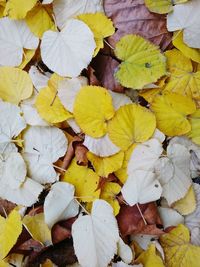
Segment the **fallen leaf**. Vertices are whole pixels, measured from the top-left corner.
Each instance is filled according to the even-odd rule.
[[[127,34],[137,34],[149,40],[155,44],[160,46],[164,50],[170,45],[171,41],[171,34],[167,31],[166,24],[166,20],[165,16],[151,13],[146,7],[143,0],[126,1],[108,0],[104,1],[104,6],[105,12],[108,17],[112,19],[114,25],[117,30],[115,34],[108,39],[111,45],[115,46],[116,42],[118,42],[121,37]]]
[[[159,235],[163,234],[163,231],[159,228],[157,226],[162,226],[162,223],[157,210],[155,203],[147,203],[149,204],[144,204],[138,205],[141,211],[146,222],[146,225],[145,223],[137,206],[137,205],[132,206],[122,205],[119,214],[117,215],[117,219],[120,232],[122,236],[126,236],[132,234],[136,234],[140,233],[152,235]]]
[[[72,226],[72,234],[75,252],[77,256],[79,263],[84,267],[92,267],[96,266],[103,267],[107,266],[117,251],[117,244],[119,237],[117,222],[113,214],[113,210],[111,206],[107,202],[103,200],[96,200],[93,204],[91,215],[87,215],[79,217]]]
[[[160,237],[160,242],[164,250],[165,256],[166,266],[176,267],[178,262],[179,266],[190,266],[197,267],[199,266],[200,254],[200,248],[191,244],[190,241],[190,234],[188,228],[181,224],[176,227],[176,228],[171,230],[169,233],[165,234]]]
[[[164,56],[160,52],[157,46],[149,42],[143,38],[137,35],[124,35],[116,44],[114,52],[118,59],[122,60],[122,62],[119,66],[118,70],[115,74],[116,79],[124,86],[128,88],[137,89],[142,89],[146,85],[155,82],[160,78],[166,74],[166,60]]]
[[[76,97],[74,107],[74,113],[75,119],[78,124],[83,132],[93,137],[101,137],[106,134],[107,130],[107,121],[111,119],[114,115],[114,111],[112,103],[112,99],[108,92],[105,88],[101,87],[93,86],[83,86],[79,92]]]
[[[143,142],[149,139],[153,134],[155,130],[156,126],[155,118],[154,114],[144,107],[136,104],[131,104],[120,107],[116,112],[114,117],[109,121],[108,126],[108,131],[109,137],[114,144],[119,147],[124,151],[128,149],[128,147],[134,143]]]

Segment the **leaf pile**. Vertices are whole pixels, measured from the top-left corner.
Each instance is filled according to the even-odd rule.
[[[85,267],[126,267],[130,266],[145,267],[198,267],[200,259],[200,76],[200,0],[140,0],[128,1],[106,0],[0,0],[0,266]]]

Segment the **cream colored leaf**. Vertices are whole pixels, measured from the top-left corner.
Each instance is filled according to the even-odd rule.
[[[184,217],[178,213],[178,212],[173,209],[170,208],[158,207],[158,211],[162,221],[163,225],[165,229],[172,226],[177,226],[179,224],[184,223]]]
[[[76,96],[82,86],[84,86],[88,84],[87,78],[81,76],[79,77],[70,79],[66,79],[60,82],[58,86],[58,97],[59,97],[61,102],[66,109],[72,113],[73,113],[74,104]]]
[[[14,143],[12,142],[14,138],[16,138],[20,133],[26,126],[26,124],[24,120],[21,115],[21,111],[20,108],[15,105],[5,102],[0,102],[0,153],[4,153],[13,151],[17,151],[17,149]]]
[[[132,206],[138,203],[142,204],[151,202],[159,199],[162,193],[162,188],[154,173],[150,171],[138,170],[136,170],[132,175],[128,176],[128,178],[121,190],[123,197],[127,203],[131,206]]]
[[[76,201],[75,203],[74,196],[74,190],[75,192],[74,186],[68,183],[64,182],[58,182],[54,184],[53,184],[50,191],[45,199],[44,204],[44,210],[45,222],[51,229],[56,222],[68,219],[77,215],[79,210],[79,206]]]
[[[86,13],[90,13],[103,12],[103,1],[101,0],[54,0],[53,3],[53,8],[56,20],[57,26],[61,29],[65,26],[68,19],[73,18],[80,14]]]
[[[29,70],[29,74],[33,84],[36,89],[36,90],[40,91],[39,90],[47,86],[48,84],[49,79],[51,74],[49,73],[44,73],[46,74],[41,73],[37,67],[33,65],[32,65],[30,69]]]
[[[195,48],[200,48],[200,19],[199,14],[200,4],[199,0],[193,0],[186,3],[174,6],[174,10],[173,12],[168,14],[167,19],[167,25],[168,31],[184,30],[183,31],[183,38],[185,43],[189,46]]]
[[[143,143],[136,146],[131,155],[128,165],[128,170],[127,168],[128,175],[134,175],[134,172],[137,170],[152,171],[156,162],[161,155],[163,151],[162,144],[156,139],[153,138]]]
[[[66,22],[65,26],[60,32],[50,31],[46,31],[43,35],[41,45],[41,56],[43,61],[47,66],[47,67],[61,76],[77,77],[83,69],[87,67],[91,60],[96,45],[94,39],[93,34],[89,28],[86,24],[76,19],[71,19]]]
[[[18,205],[22,205],[26,207],[30,207],[31,206],[38,201],[38,198],[40,194],[43,190],[43,186],[40,184],[29,178],[26,178],[25,182],[20,187],[16,189],[11,189],[13,188],[6,186],[8,185],[1,184],[0,191],[0,197],[7,200],[17,204]]]
[[[82,216],[78,218],[72,226],[72,234],[75,252],[79,262],[82,267],[106,267],[114,256],[117,251],[117,244],[119,237],[117,222],[113,214],[112,208],[106,201],[102,200],[96,200],[93,204],[91,215]]]
[[[133,257],[134,259],[132,249],[126,244],[124,242],[122,238],[119,238],[118,247],[118,255],[124,262],[128,264],[132,262],[131,261],[133,260]]]
[[[13,189],[16,189],[20,187],[24,181],[26,176],[26,166],[24,161],[20,153],[12,152],[10,154],[4,155],[0,154],[0,182],[6,186],[7,186]]]
[[[12,20],[7,17],[5,17],[0,19],[0,65],[9,66],[18,66],[21,64],[23,56],[23,50],[24,48],[29,49],[36,49],[39,43],[39,39],[31,33],[31,32],[26,24],[23,20]]]
[[[117,110],[122,106],[126,105],[127,104],[131,104],[132,102],[130,98],[124,94],[114,92],[110,90],[109,93],[110,93],[112,97],[113,105],[114,109]]]
[[[36,127],[31,127],[25,132],[23,136],[24,142],[24,151],[23,156],[27,164],[28,171],[28,175],[40,183],[51,183],[57,181],[57,176],[56,172],[53,167],[53,163],[57,161],[60,157],[64,156],[65,152],[66,152],[67,148],[68,141],[63,132],[59,129],[55,127],[44,127],[34,126]]]
[[[182,198],[185,196],[192,182],[190,176],[190,171],[189,167],[190,165],[190,155],[187,149],[183,146],[179,144],[176,144],[167,146],[167,157],[161,158],[157,161],[155,168],[158,179],[163,187],[163,191],[162,196],[165,197],[169,205]]]
[[[114,144],[113,144],[108,135],[109,134],[105,134],[103,137],[99,138],[94,138],[88,135],[85,135],[85,139],[83,144],[87,147],[89,151],[98,156],[102,157],[106,157],[111,156],[119,152],[120,150],[121,149]]]

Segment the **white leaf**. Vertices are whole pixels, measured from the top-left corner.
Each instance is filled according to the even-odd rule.
[[[75,192],[74,186],[68,183],[64,182],[58,182],[54,184],[53,184],[50,191],[45,199],[44,205],[44,209],[45,223],[50,227],[48,228],[52,228],[55,223],[62,220],[66,220],[67,219],[75,216],[78,214],[79,206],[74,200],[74,190]]]
[[[54,0],[53,3],[53,10],[55,15],[57,26],[61,29],[66,25],[66,21],[71,18],[73,18],[80,14],[86,13],[90,13],[103,12],[102,0]]]
[[[24,151],[23,156],[27,164],[29,176],[40,183],[52,183],[57,180],[57,176],[56,172],[53,167],[53,163],[57,161],[61,157],[66,153],[67,147],[68,142],[63,132],[59,129],[55,127],[41,127],[31,127],[25,132],[23,136],[24,142]]]
[[[60,82],[58,86],[58,97],[60,98],[61,102],[66,109],[72,113],[73,113],[74,102],[77,95],[77,94],[83,85],[84,86],[88,84],[87,78],[86,78],[82,76],[79,77],[70,79],[66,79]]]
[[[153,138],[158,140],[159,141],[161,142],[159,143],[163,143],[165,139],[165,137],[164,133],[162,133],[159,129],[155,129],[154,133],[152,137]]]
[[[198,176],[200,172],[200,146],[193,143],[189,138],[185,137],[175,137],[170,140],[169,144],[180,144],[186,147],[191,156],[190,159],[190,170],[192,178],[194,178]]]
[[[132,250],[128,245],[124,243],[124,242],[120,237],[118,244],[118,255],[125,263],[129,264],[133,259],[133,254]]]
[[[29,178],[26,178],[25,182],[21,185],[21,187],[14,189],[3,184],[1,184],[0,191],[0,197],[7,200],[17,204],[18,205],[22,205],[27,207],[31,206],[36,202],[38,201],[38,198],[40,194],[43,190],[43,186],[33,180]]]
[[[23,50],[24,48],[29,49],[36,49],[39,43],[39,39],[31,33],[30,29],[29,29],[24,20],[12,20],[7,17],[5,17],[0,19],[0,65],[9,66],[18,66],[21,64],[23,57]]]
[[[80,128],[76,122],[75,119],[71,118],[67,120],[68,125],[71,127],[76,134],[81,133],[81,129]]]
[[[156,162],[162,153],[163,151],[162,144],[156,139],[150,139],[148,141],[138,145],[134,149],[131,155],[130,159],[128,163],[128,167],[127,169],[128,175],[134,175],[134,172],[137,170],[152,171]]]
[[[184,197],[186,194],[192,182],[190,176],[190,155],[187,149],[183,146],[179,144],[169,144],[167,148],[167,157],[159,159],[156,164],[155,169],[158,178],[163,188],[162,196],[165,197],[169,205],[169,206],[176,201]]]
[[[21,111],[19,107],[13,104],[6,102],[1,101],[0,104],[0,153],[7,153],[13,151],[13,152],[18,150],[17,149],[14,143],[12,143],[12,139],[18,136],[22,130],[26,127],[26,124],[24,120],[21,115]]]
[[[30,67],[29,73],[30,77],[34,86],[37,90],[38,91],[42,88],[46,87],[48,85],[48,81],[50,77],[50,75],[48,72],[47,75],[42,74],[34,65]]]
[[[109,263],[114,256],[117,251],[117,244],[119,237],[117,222],[113,214],[113,210],[111,206],[107,202],[103,200],[94,200],[91,215],[82,216],[78,218],[72,226],[72,234],[74,245],[75,253],[81,266],[84,267],[107,267]]]
[[[134,265],[129,265],[125,263],[122,261],[116,263],[112,263],[112,267],[143,267],[143,265],[142,264]]]
[[[162,192],[162,188],[154,173],[150,171],[136,170],[133,175],[129,176],[127,180],[123,186],[121,190],[123,197],[127,203],[131,206],[136,205],[134,204],[138,203],[142,204],[157,200],[160,198]]]
[[[200,1],[198,0],[193,0],[187,2],[183,4],[175,5],[174,7],[174,11],[168,14],[167,17],[167,25],[168,31],[172,31],[183,30],[183,38],[185,43],[189,46],[195,48],[200,48],[200,18],[199,14],[200,6]]]
[[[107,134],[100,138],[94,138],[88,135],[85,135],[85,139],[83,143],[88,149],[89,151],[98,156],[103,157],[107,157],[115,154],[119,152],[120,150],[121,149],[114,144],[113,144],[108,135],[109,134]]]
[[[180,224],[184,223],[184,219],[182,215],[181,215],[176,211],[175,210],[170,208],[158,207],[158,209],[161,219],[163,223],[163,224],[165,230],[167,227],[174,226],[178,226],[176,225]]]
[[[197,205],[196,203],[196,208],[194,212],[186,216],[185,217],[185,225],[190,229],[191,235],[191,240],[192,244],[199,246],[200,246],[200,185],[195,183],[193,183],[193,187],[195,191],[196,199]]]
[[[120,107],[125,105],[127,104],[131,104],[132,102],[130,98],[124,94],[114,92],[110,90],[109,91],[110,95],[111,93],[112,98],[113,106],[115,110],[115,111],[119,109]]]
[[[52,0],[43,0],[42,3],[43,5],[48,4],[50,4],[54,1]]]
[[[19,188],[24,181],[26,176],[26,166],[24,161],[20,153],[12,152],[12,153],[5,155],[0,154],[0,178],[1,184],[7,185],[9,187],[13,189]]]
[[[93,34],[90,29],[86,24],[79,20],[75,19],[71,19],[66,22],[65,26],[60,32],[50,31],[52,30],[46,31],[43,35],[41,45],[41,54],[43,62],[47,65],[47,67],[61,76],[73,77],[77,77],[83,69],[87,67],[91,60],[95,49],[96,45]]]
[[[27,124],[28,124],[32,126],[48,126],[49,124],[41,118],[36,108],[35,107],[35,101],[37,94],[34,92],[30,99],[23,100],[20,106],[23,112],[23,116]]]
[[[158,239],[158,236],[154,235],[153,235],[137,234],[135,235],[131,235],[131,241],[136,241],[140,247],[144,250],[147,250],[148,246],[153,242]]]

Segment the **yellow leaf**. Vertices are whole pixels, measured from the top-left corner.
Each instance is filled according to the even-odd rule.
[[[0,260],[0,267],[10,267],[10,264],[4,260]]]
[[[190,243],[190,234],[188,228],[181,224],[176,227],[176,228],[172,230],[167,234],[162,235],[160,239],[160,242],[164,250],[165,256],[166,266],[171,267],[180,267],[178,266],[187,267],[199,267],[200,257],[200,247],[195,246]]]
[[[124,156],[124,151],[123,153],[122,151],[118,153],[108,157],[100,157],[90,152],[87,152],[87,157],[92,164],[97,174],[102,177],[107,177],[109,174],[114,172],[121,168],[123,162]]]
[[[82,14],[77,17],[78,19],[84,21],[82,22],[86,23],[93,33],[96,44],[96,48],[94,54],[94,56],[96,56],[100,49],[104,47],[103,39],[110,36],[115,33],[115,29],[113,25],[112,20],[108,18],[102,13],[98,13],[92,14],[93,13],[90,13],[86,14]]]
[[[150,11],[156,13],[161,14],[165,14],[171,12],[173,10],[173,6],[171,0],[145,0],[145,4]]]
[[[124,153],[124,158],[121,168],[119,170],[115,171],[115,174],[120,181],[124,184],[126,181],[128,177],[127,170],[127,166],[132,153],[134,148],[136,147],[136,144],[134,144],[128,148]]]
[[[166,74],[166,60],[164,55],[162,55],[158,47],[141,37],[136,35],[126,35],[120,39],[120,41],[116,44],[115,53],[118,58],[123,61],[120,65],[118,70],[115,75],[115,76],[123,86],[134,89],[142,89],[146,85],[157,81],[161,77]]]
[[[156,117],[157,124],[157,128],[167,135],[170,136],[182,135],[189,132],[191,130],[191,126],[190,123],[187,118],[187,115],[191,114],[195,112],[196,108],[195,104],[190,97],[188,97],[173,93],[163,94],[165,95],[156,96],[151,104],[151,108],[154,112]]]
[[[194,186],[191,186],[188,191],[184,198],[181,199],[176,202],[172,204],[173,209],[176,209],[179,213],[183,215],[187,215],[193,212],[196,208],[196,202],[195,193],[193,187]]]
[[[120,207],[118,200],[116,199],[116,195],[118,195],[119,194],[121,190],[121,186],[118,184],[117,183],[107,182],[103,187],[102,191],[101,192],[100,198],[103,199],[109,203],[113,208],[114,214],[115,216],[119,213]]]
[[[48,30],[56,30],[56,28],[55,24],[53,20],[52,14],[53,12],[52,7],[51,7],[47,5],[43,5],[40,3],[39,3],[30,11],[29,11],[26,17],[26,22],[30,29],[33,34],[40,38],[41,38],[44,32]]]
[[[48,246],[52,244],[51,236],[51,232],[44,220],[44,213],[40,213],[33,216],[26,215],[23,219],[23,223],[26,228],[31,235],[33,239],[45,245],[46,246]]]
[[[162,89],[160,88],[154,88],[152,89],[147,89],[149,90],[145,89],[140,91],[139,95],[143,97],[148,103],[151,103],[155,97],[156,96],[160,93],[161,93]]]
[[[196,62],[200,63],[200,49],[197,49],[189,47],[188,45],[184,43],[183,38],[183,31],[179,32],[178,30],[178,32],[174,32],[173,39],[173,45],[182,52],[184,56],[189,58]]]
[[[50,87],[56,92],[58,88],[59,83],[65,79],[64,77],[57,75],[59,74],[53,73],[48,81],[48,86]]]
[[[200,71],[194,72],[193,71],[193,66],[191,60],[183,55],[181,52],[176,49],[175,49],[165,52],[165,54],[167,58],[167,66],[170,73],[169,79],[168,80],[164,88],[164,91],[182,94],[182,95],[186,95],[196,99],[200,99]]]
[[[73,159],[69,167],[65,173],[63,180],[64,181],[73,184],[75,187],[75,192],[76,196],[80,198],[81,201],[86,202],[91,202],[99,198],[100,192],[100,190],[96,190],[98,186],[99,182],[99,177],[95,172],[88,168],[84,166],[78,166],[75,159]]]
[[[200,110],[199,108],[196,112],[189,117],[189,121],[191,124],[191,130],[187,135],[188,137],[192,139],[193,142],[199,145],[200,145]]]
[[[156,120],[154,114],[148,109],[139,105],[135,104],[131,104],[120,107],[117,111],[115,115],[112,120],[108,124],[108,130],[109,136],[111,140],[116,146],[120,147],[123,151],[127,150],[130,145],[134,143],[142,142],[146,141],[151,137],[155,130],[156,126]]]
[[[23,69],[26,67],[26,66],[31,60],[35,54],[36,50],[32,50],[24,49],[24,53],[23,57],[22,62],[18,67],[18,68]]]
[[[54,267],[55,266],[52,262],[52,261],[48,259],[40,266],[43,267]]]
[[[12,19],[22,19],[26,17],[27,12],[33,8],[37,2],[37,0],[8,0],[6,4],[6,6],[4,12],[4,16],[8,16]]]
[[[165,14],[170,12],[173,11],[173,5],[183,3],[189,1],[187,0],[156,0],[145,0],[145,4],[150,11],[156,13],[161,14]]]
[[[70,113],[64,108],[59,99],[57,96],[57,92],[51,87],[48,86],[40,90],[36,98],[35,107],[36,107],[38,112],[43,119],[51,123],[56,123],[64,121],[72,117],[71,113]]]
[[[19,213],[15,210],[13,210],[8,216],[6,219],[4,217],[0,216],[0,259],[2,259],[6,257],[9,252],[15,244],[16,243],[18,238],[22,231],[22,226],[21,217]]]
[[[28,73],[20,69],[11,67],[0,67],[0,98],[1,98],[5,101],[7,101],[17,105],[21,102],[20,101],[28,98],[32,95],[33,89],[32,81],[31,80]]]
[[[84,86],[79,92],[76,97],[74,105],[74,113],[75,119],[83,132],[93,137],[101,137],[106,134],[107,130],[107,121],[111,119],[114,115],[114,109],[112,103],[112,97],[105,88],[97,86]]]
[[[136,263],[142,263],[144,267],[165,267],[162,260],[156,253],[156,249],[155,245],[151,244],[146,251],[142,252],[136,260]]]
[[[6,0],[1,0],[0,3],[0,18],[4,17],[3,16],[4,11],[6,3]]]

